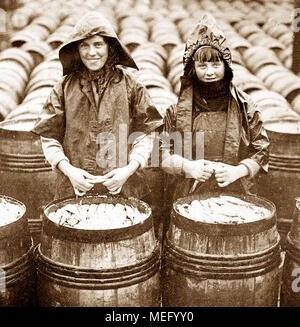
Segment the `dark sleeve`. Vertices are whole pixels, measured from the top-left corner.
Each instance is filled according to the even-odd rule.
[[[168,133],[169,134],[176,130],[176,105],[172,105],[168,108],[167,109],[164,118],[164,131]]]
[[[249,158],[254,160],[260,165],[262,169],[266,172],[268,171],[269,155],[269,145],[270,143],[266,131],[263,126],[263,122],[261,118],[261,114],[257,106],[250,97],[247,103],[247,109],[248,123],[250,135],[249,154]]]
[[[131,99],[130,103],[132,115],[132,124],[133,122],[132,131],[144,132],[143,133],[147,134],[163,126],[163,118],[157,109],[154,105],[147,90],[143,84],[133,79],[131,82],[132,83],[130,92],[131,94]]]
[[[45,103],[39,115],[39,117],[34,127],[31,132],[36,134],[47,138],[51,138],[55,139],[61,143],[63,142],[65,130],[65,111],[63,97],[63,86],[64,80],[63,80],[54,86]]]

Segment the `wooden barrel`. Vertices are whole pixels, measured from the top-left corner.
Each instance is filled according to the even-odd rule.
[[[159,274],[160,256],[158,243],[154,235],[152,216],[150,207],[145,203],[134,198],[126,199],[118,197],[96,196],[87,196],[77,200],[72,198],[53,201],[44,208],[44,216],[41,242],[36,252],[37,278],[37,288],[38,302],[40,306],[102,306],[159,306],[160,300]],[[72,228],[60,225],[49,219],[49,214],[66,205],[79,203],[83,204],[118,203],[131,205],[146,214],[146,219],[136,224],[126,227],[114,229],[88,230]]]
[[[0,123],[0,193],[10,196],[17,199],[25,204],[27,209],[25,215],[29,222],[29,228],[35,244],[38,243],[41,230],[42,219],[41,218],[41,207],[53,200],[54,196],[56,179],[51,167],[46,160],[43,153],[39,136],[30,132],[36,120],[31,119],[15,120],[7,120]]]
[[[195,194],[177,200],[173,205],[170,224],[165,241],[162,260],[162,306],[229,306],[233,307],[248,306],[277,306],[280,282],[279,277],[280,254],[279,237],[276,227],[276,207],[270,202],[260,197],[227,193],[220,193],[226,195],[231,195],[254,204],[262,206],[270,210],[270,215],[263,219],[251,222],[238,224],[216,224],[196,221],[182,216],[176,207],[181,204],[189,204],[194,200],[207,199],[218,194],[210,192],[203,194]]]
[[[294,204],[294,200],[300,193],[300,118],[291,119],[277,119],[264,122],[264,126],[267,131],[268,136],[270,140],[269,169],[268,174],[261,174],[258,183],[259,194],[273,202],[276,206],[277,210],[277,217],[278,229],[282,240],[281,245],[284,247],[286,235],[290,228],[292,220]]]
[[[287,235],[286,242],[286,251],[284,264],[283,268],[282,281],[280,301],[280,306],[287,307],[300,307],[300,282],[299,278],[300,272],[300,200],[299,196],[296,200],[296,206],[294,210],[293,221],[290,230]]]
[[[35,286],[35,277],[32,262],[32,253],[33,247],[28,228],[28,222],[24,215],[26,210],[25,205],[13,198],[1,195],[0,198],[2,205],[4,200],[9,205],[16,205],[19,209],[20,215],[14,220],[10,220],[6,223],[4,222],[8,220],[9,208],[6,213],[2,210],[0,220],[0,306],[5,307],[26,306],[34,304]]]

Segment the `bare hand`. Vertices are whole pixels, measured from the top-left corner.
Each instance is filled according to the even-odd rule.
[[[67,168],[66,172],[66,176],[67,175],[74,189],[76,195],[83,195],[88,191],[94,186],[94,183],[92,182],[94,178],[95,177],[84,170],[71,165]]]
[[[225,187],[234,182],[242,177],[247,176],[248,174],[248,170],[246,166],[242,165],[234,166],[226,164],[222,164],[215,168],[215,177],[219,187]]]
[[[204,182],[208,180],[211,176],[213,172],[213,169],[206,167],[206,161],[204,160],[196,160],[192,161],[188,160],[184,163],[183,169],[185,173],[186,177],[190,177],[195,179],[201,182]]]
[[[121,192],[122,187],[127,180],[131,175],[132,174],[132,170],[127,166],[121,168],[117,168],[111,171],[102,177],[107,181],[103,182],[104,187],[105,185],[111,194],[117,194]]]

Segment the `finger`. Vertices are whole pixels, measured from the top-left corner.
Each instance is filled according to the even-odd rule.
[[[211,174],[215,171],[214,170],[212,167],[204,167],[204,170],[203,171]]]
[[[76,184],[76,188],[77,188],[82,191],[87,191],[91,189],[94,185],[95,184],[90,183],[86,183],[80,182],[82,183],[78,183]]]
[[[110,179],[111,180],[105,180],[107,181],[103,182],[103,185],[107,187],[107,188],[112,187],[116,185],[114,180]]]
[[[114,170],[113,170],[108,173],[104,175],[103,176],[104,179],[106,179],[110,178],[114,176]]]
[[[223,177],[225,176],[217,177],[216,175],[216,181],[220,183],[222,183],[226,181],[227,180]]]
[[[83,171],[83,176],[90,179],[95,179],[93,178],[97,177],[91,174],[86,171]]]
[[[225,187],[229,185],[229,182],[225,181],[225,182],[218,183],[218,186],[221,187]]]
[[[215,174],[218,174],[226,172],[225,171],[224,167],[217,166],[219,167],[215,167],[214,171],[215,169]]]
[[[119,187],[117,190],[113,191],[109,191],[110,194],[115,195],[120,193],[122,188],[123,187]]]
[[[95,179],[97,183],[102,183],[106,181],[106,177],[105,179],[104,176],[98,175],[100,176],[95,176]]]
[[[116,185],[114,185],[110,187],[108,187],[108,190],[111,191],[115,191],[121,186],[114,184]]]
[[[86,192],[82,191],[81,191],[77,188],[75,187],[74,189],[75,195],[80,196],[82,196],[86,194]]]
[[[215,177],[218,178],[224,178],[225,176],[224,172],[215,172]]]

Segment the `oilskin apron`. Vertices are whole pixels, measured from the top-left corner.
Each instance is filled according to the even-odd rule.
[[[65,154],[70,160],[72,165],[81,168],[94,175],[104,175],[113,169],[118,167],[118,160],[120,153],[120,141],[130,133],[130,125],[131,121],[128,102],[126,84],[124,78],[118,83],[109,83],[99,98],[99,109],[91,92],[91,84],[82,79],[80,82],[82,88],[72,88],[73,96],[70,101],[74,99],[81,99],[81,105],[74,106],[66,101],[66,107],[71,109],[66,111],[67,121],[72,122],[65,133],[64,144]],[[123,186],[120,195],[126,197],[132,196],[146,201],[149,195],[150,191],[149,187],[145,181],[143,170],[137,170],[127,181]],[[73,187],[67,176],[58,171],[57,185],[56,190],[55,199],[69,197],[75,195]],[[107,188],[99,182],[86,194],[108,194]],[[119,135],[119,126],[122,124],[128,126],[127,135]],[[99,164],[99,158],[104,158],[107,164],[105,168]],[[110,156],[115,152],[117,163]],[[108,135],[102,139],[99,139],[99,135]],[[86,97],[82,97],[81,90]],[[109,135],[114,137],[112,140]]]
[[[207,160],[227,163],[233,165],[237,165],[237,157],[232,156],[229,163],[225,151],[226,147],[225,145],[226,135],[228,127],[228,112],[200,112],[193,121],[193,156],[195,159],[196,147],[204,146],[204,159]],[[199,182],[193,193],[197,193],[211,191],[223,191],[244,193],[244,188],[239,180],[227,186],[222,188],[218,186],[214,174],[205,182]],[[173,202],[179,198],[189,195],[195,180],[196,179],[183,177],[177,178],[177,182],[174,188]],[[202,140],[204,144],[197,144],[196,139],[196,132],[201,132],[203,136]]]

